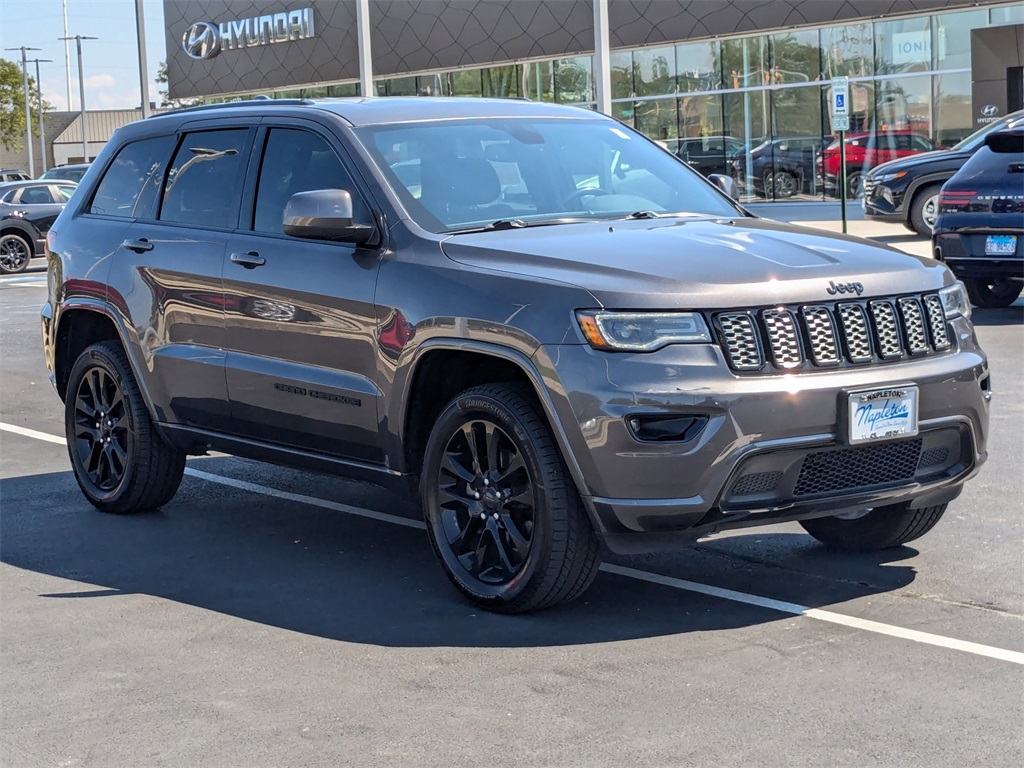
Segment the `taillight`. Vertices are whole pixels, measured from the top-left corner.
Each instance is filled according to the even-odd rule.
[[[47,233],[45,238],[44,253],[48,258],[52,252],[53,248],[53,243],[55,236],[54,230],[50,229]]]
[[[958,190],[944,190],[940,192],[939,201],[940,208],[959,209],[967,208],[976,195],[976,191]]]

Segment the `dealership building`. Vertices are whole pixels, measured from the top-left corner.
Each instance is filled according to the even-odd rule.
[[[381,95],[518,97],[600,109],[670,147],[686,146],[708,171],[731,172],[735,152],[774,138],[821,141],[832,134],[828,106],[832,78],[849,77],[850,130],[886,134],[914,133],[947,147],[1001,116],[1024,107],[1024,2],[945,0],[285,0],[164,0],[169,94],[176,99],[228,100],[263,94],[280,97]],[[801,180],[795,199],[820,199],[824,193],[812,177]],[[774,197],[771,187],[748,193]]]

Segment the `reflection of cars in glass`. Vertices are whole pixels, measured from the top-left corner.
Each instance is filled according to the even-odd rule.
[[[48,236],[52,275],[42,317],[45,362],[62,399],[72,472],[88,502],[107,512],[132,513],[169,503],[183,475],[186,455],[213,450],[367,478],[416,492],[435,555],[460,593],[488,609],[512,613],[549,607],[583,594],[597,573],[603,547],[622,555],[675,547],[716,531],[795,520],[830,547],[859,550],[895,547],[926,534],[986,458],[988,365],[975,337],[963,286],[940,264],[872,244],[756,218],[643,135],[604,115],[573,107],[527,101],[397,98],[290,100],[214,105],[160,115],[118,129]]]
[[[39,178],[41,180],[67,180],[76,182],[80,182],[89,168],[90,163],[81,163],[79,164],[67,164],[53,167],[44,172]]]
[[[1024,286],[1024,118],[1018,118],[1006,126],[985,136],[983,144],[943,186],[940,193],[933,242],[936,257],[945,263],[965,284],[972,302],[980,307],[1004,307],[1016,300]]]
[[[973,133],[946,151],[929,152],[886,162],[873,169],[864,177],[863,196],[865,215],[871,219],[899,222],[923,236],[931,237],[937,213],[940,188],[984,143],[984,139],[990,132],[1001,129],[1013,121],[1024,117],[1024,111],[1018,111]]]
[[[919,134],[908,131],[888,131],[865,133],[847,133],[845,137],[846,153],[847,193],[849,197],[859,197],[862,192],[862,180],[869,170],[887,161],[938,149],[931,140]],[[824,150],[816,163],[819,183],[824,185],[826,192],[838,193],[838,181],[841,164],[838,138]]]
[[[37,181],[21,181],[0,184],[0,272],[9,274],[24,271],[32,258],[43,256],[45,236],[53,222],[71,197],[76,187],[74,183],[41,183]]]
[[[703,136],[690,138],[674,139],[666,141],[667,149],[705,177],[715,173],[728,174],[731,169],[731,161],[735,155],[745,150],[746,145],[738,139],[727,136]]]
[[[752,193],[770,198],[787,198],[805,191],[814,179],[816,158],[833,140],[832,136],[820,137],[780,137],[763,142],[749,151],[737,154],[732,163],[733,176],[742,191],[747,185],[748,159],[750,168],[749,180]]]

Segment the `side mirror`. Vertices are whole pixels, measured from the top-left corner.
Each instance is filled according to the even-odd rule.
[[[290,197],[284,209],[282,227],[285,234],[295,237],[309,239],[325,239],[364,244],[374,239],[377,233],[375,227],[354,222],[352,196],[347,190],[323,189],[296,193]]]
[[[730,177],[722,174],[712,174],[707,178],[726,195],[731,199],[736,200],[736,189],[734,180]]]

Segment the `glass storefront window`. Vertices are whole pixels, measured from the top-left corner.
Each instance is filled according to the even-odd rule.
[[[806,87],[778,89],[771,91],[771,132],[777,136],[823,136],[821,94],[822,88],[817,83]]]
[[[721,45],[721,52],[725,88],[730,89],[770,85],[769,66],[769,44],[767,36],[754,37],[723,41]]]
[[[934,78],[935,130],[935,143],[949,148],[970,134],[975,127],[972,121],[972,83],[970,72],[938,76]]]
[[[844,76],[853,78],[868,77],[874,74],[873,56],[874,44],[871,23],[858,24],[821,29],[821,42],[823,73],[826,79]]]
[[[452,96],[483,96],[481,74],[479,69],[472,70],[462,70],[451,72],[449,76],[450,90]]]
[[[378,95],[395,96],[414,96],[418,94],[417,87],[416,77],[402,77],[376,82]]]
[[[673,98],[635,102],[633,124],[640,132],[653,139],[662,141],[677,138],[678,132],[677,101]]]
[[[611,93],[613,99],[630,97],[634,95],[633,72],[633,54],[629,52],[617,52],[610,55],[610,67]]]
[[[719,90],[722,86],[720,47],[717,41],[679,45],[675,48],[678,89],[680,93],[688,93]]]
[[[675,91],[676,73],[676,61],[674,49],[670,47],[640,49],[633,52],[633,62],[634,92],[639,96],[670,94]]]
[[[772,52],[771,85],[777,85],[818,81],[821,77],[821,62],[818,35],[816,29],[772,35]]]
[[[554,66],[555,101],[562,103],[574,103],[594,100],[592,84],[592,56],[579,56],[556,60]]]
[[[520,96],[521,73],[519,65],[506,65],[481,69],[482,89],[481,95],[488,97],[495,97],[504,98]]]
[[[971,30],[987,27],[986,13],[983,9],[963,13],[943,14],[935,17],[936,38],[935,55],[935,69],[943,69],[971,68]]]
[[[925,17],[875,22],[876,74],[882,75],[926,71],[932,68],[932,48],[931,17]]]
[[[721,135],[723,130],[722,96],[718,94],[700,94],[678,98],[679,128],[679,137],[684,138],[714,135]]]
[[[877,86],[875,121],[875,130],[879,131],[908,130],[930,138],[933,134],[931,119],[931,102],[932,78],[928,76],[890,79],[879,82]]]
[[[551,60],[527,63],[522,66],[522,92],[525,97],[535,101],[544,101],[549,102],[554,101],[554,95],[553,64]]]
[[[332,97],[346,97],[359,96],[360,87],[359,83],[348,83],[346,84],[339,84],[328,86],[326,95]]]
[[[1014,5],[991,9],[991,25],[1000,25],[1024,23],[1024,4]]]

